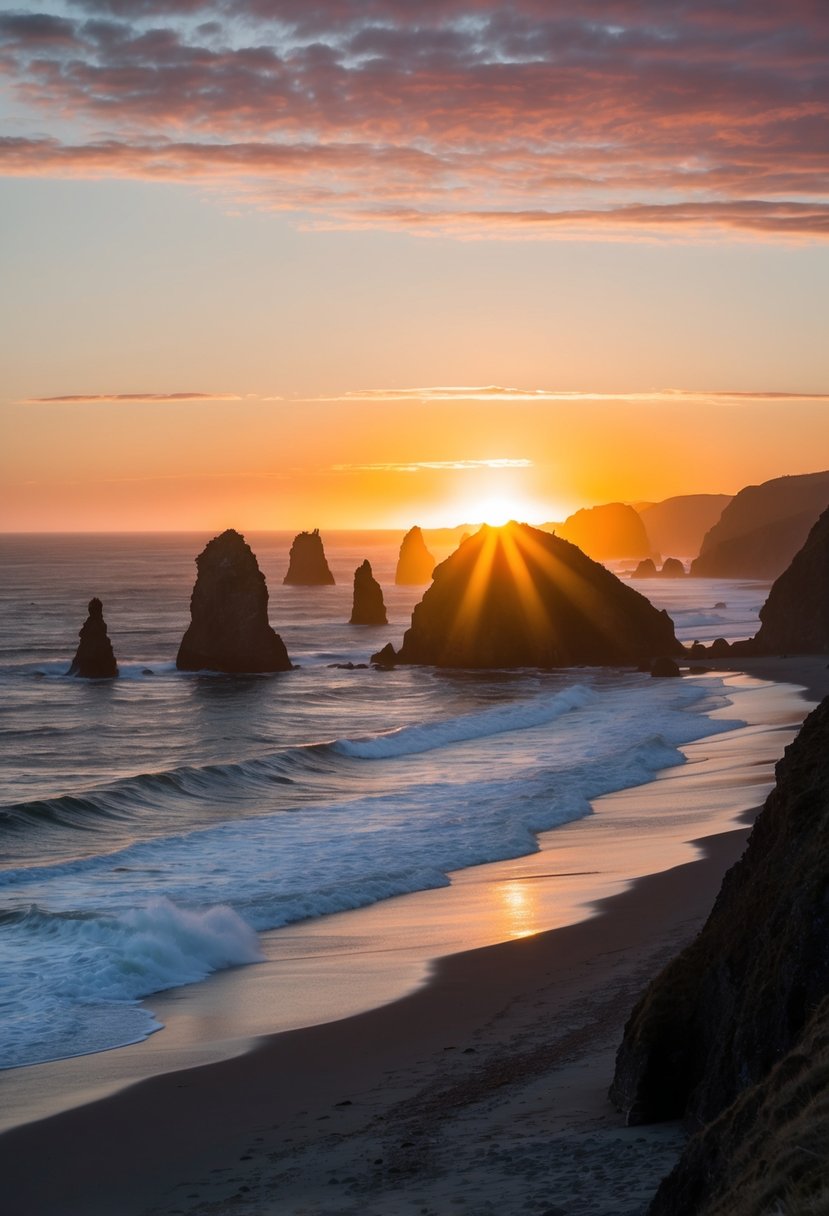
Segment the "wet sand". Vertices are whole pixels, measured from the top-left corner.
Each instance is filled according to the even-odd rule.
[[[770,769],[808,706],[787,688],[756,689],[756,725],[683,747],[689,761],[645,786],[597,800],[591,817],[545,835],[538,855],[456,874],[451,888],[402,898],[291,932],[279,958],[151,1002],[168,1029],[134,1048],[4,1074],[1,1099],[8,1118],[19,1120],[74,1106],[0,1136],[5,1211],[11,1216],[154,1213],[545,1212],[639,1212],[682,1143],[677,1127],[624,1129],[605,1099],[616,1047],[629,1009],[646,981],[696,930],[713,901],[724,871],[743,849],[746,827],[734,829],[735,818],[757,806],[770,782]],[[829,690],[825,660],[755,662],[753,675],[806,685],[814,699]],[[303,989],[314,1005],[315,977],[326,1002],[305,1029],[285,1029],[285,987]],[[410,994],[367,1012],[348,1014],[373,1002],[390,973]],[[258,1037],[281,1023],[284,1033]],[[298,1007],[287,1019],[309,1017]]]

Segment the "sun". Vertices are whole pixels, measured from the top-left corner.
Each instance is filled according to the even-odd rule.
[[[463,507],[464,522],[476,524],[488,524],[492,526],[501,526],[512,520],[523,522],[541,522],[537,507],[517,495],[506,495],[492,494],[471,501]]]

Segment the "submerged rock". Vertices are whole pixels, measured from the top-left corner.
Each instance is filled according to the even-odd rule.
[[[198,573],[191,599],[191,621],[180,646],[176,661],[177,668],[190,671],[209,670],[231,673],[263,673],[289,670],[292,666],[283,641],[270,625],[268,619],[268,592],[265,578],[251,549],[237,531],[228,529],[208,543],[196,560]]]
[[[618,1055],[611,1096],[630,1124],[684,1118],[699,1125],[719,1116],[744,1089],[764,1081],[775,1064],[796,1046],[812,1012],[829,993],[829,951],[827,877],[829,850],[829,697],[810,716],[776,768],[776,785],[758,816],[743,857],[727,874],[709,919],[695,941],[654,980],[631,1014]],[[683,1213],[701,1209],[680,1204],[653,1210]],[[804,1089],[800,1108],[809,1100]]]
[[[761,627],[753,640],[761,653],[785,652],[792,653],[826,653],[829,649],[829,511],[827,509],[813,527],[802,549],[797,553],[788,569],[776,580],[760,613]]]
[[[118,676],[118,668],[103,616],[102,601],[94,596],[88,603],[88,616],[79,633],[79,645],[67,674],[85,678],[110,678]]]
[[[649,663],[654,656],[683,653],[668,615],[655,609],[648,600],[575,546],[551,534],[514,522],[499,528],[484,527],[434,570],[434,580],[416,607],[396,662],[470,668],[537,667]]]
[[[679,559],[673,558],[666,558],[659,573],[661,577],[685,577],[686,572],[683,564]]]
[[[395,576],[395,585],[424,585],[430,582],[435,566],[435,560],[427,548],[420,527],[414,526],[407,532],[402,541]]]
[[[362,564],[355,570],[352,614],[349,623],[359,625],[387,625],[387,616],[380,584],[374,579],[371,566],[368,560],[364,560]]]
[[[327,562],[321,537],[318,528],[310,532],[301,532],[295,538],[291,546],[288,570],[283,580],[283,585],[334,585],[335,581]]]

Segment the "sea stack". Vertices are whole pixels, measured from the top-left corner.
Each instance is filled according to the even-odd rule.
[[[373,576],[371,565],[367,559],[355,570],[352,614],[349,623],[355,625],[384,625],[388,624],[381,586]]]
[[[434,580],[415,609],[396,662],[463,668],[560,667],[578,665],[650,664],[653,659],[684,653],[667,613],[657,611],[647,599],[569,542],[524,524],[512,522],[500,528],[485,526],[435,569]]]
[[[402,541],[395,576],[395,585],[424,585],[430,582],[435,566],[435,560],[427,548],[420,527],[415,525],[407,532]]]
[[[311,586],[320,585],[334,585],[335,581],[327,562],[319,529],[315,529],[311,532],[301,532],[295,538],[291,546],[288,570],[283,580],[283,585]]]
[[[664,560],[664,562],[659,573],[661,577],[672,578],[685,577],[686,573],[684,565],[679,559],[670,557]]]
[[[755,650],[760,653],[826,653],[829,649],[829,510],[826,510],[812,528],[804,546],[794,557],[790,566],[773,584],[766,602],[760,611],[761,627],[754,639]]]
[[[88,616],[79,633],[79,645],[68,672],[69,675],[87,678],[110,678],[118,676],[118,668],[103,616],[102,601],[94,596],[88,603]]]
[[[657,576],[657,569],[655,563],[652,558],[645,558],[640,561],[630,577],[637,579],[648,578],[653,578]]]
[[[643,558],[651,555],[651,544],[640,517],[634,508],[627,504],[613,503],[580,509],[555,528],[556,535],[578,546],[582,551],[595,560],[619,558]]]
[[[177,669],[188,671],[210,670],[228,673],[263,673],[289,670],[292,666],[284,644],[268,622],[268,587],[256,558],[243,536],[232,528],[210,541],[196,559],[198,573],[191,599],[191,623],[184,636],[176,660]]]

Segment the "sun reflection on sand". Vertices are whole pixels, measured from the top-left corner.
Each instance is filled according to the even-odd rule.
[[[539,931],[536,902],[534,898],[533,884],[518,880],[511,880],[498,884],[497,892],[504,921],[505,936],[512,939],[530,936]]]

